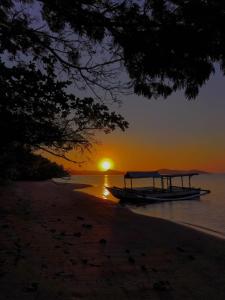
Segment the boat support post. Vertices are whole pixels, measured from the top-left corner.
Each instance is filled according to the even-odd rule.
[[[161,177],[161,186],[162,192],[164,190],[164,186],[163,177]]]
[[[189,188],[191,188],[191,176],[189,176]]]
[[[182,188],[183,190],[183,176],[181,176],[181,180]]]

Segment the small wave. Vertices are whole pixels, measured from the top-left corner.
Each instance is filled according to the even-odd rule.
[[[190,223],[186,222],[179,222],[182,224],[198,229],[205,232],[219,237],[225,239],[225,233],[219,231],[203,226]]]

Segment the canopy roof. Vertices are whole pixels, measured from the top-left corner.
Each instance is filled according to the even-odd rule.
[[[169,178],[178,177],[189,176],[200,175],[197,173],[170,173],[172,174],[166,173],[167,174],[160,173],[156,171],[128,171],[124,176],[124,178],[131,178],[129,179],[136,178],[156,178],[171,177]]]
[[[191,172],[193,173],[170,173],[172,174],[167,173],[163,174],[164,173],[159,174],[163,177],[171,177],[169,178],[175,177],[179,177],[192,176],[199,175],[199,173],[195,173]]]

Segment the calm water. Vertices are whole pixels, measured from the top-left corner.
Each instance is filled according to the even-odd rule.
[[[199,187],[211,190],[211,193],[201,197],[201,200],[193,200],[151,204],[140,206],[127,205],[127,207],[136,213],[151,216],[163,218],[195,227],[213,234],[217,234],[225,238],[225,175],[200,175],[192,178],[192,186]],[[123,176],[100,175],[98,176],[72,176],[70,182],[91,184],[93,187],[83,189],[81,191],[119,204],[117,199],[112,196],[103,186],[123,186]],[[150,186],[149,179],[136,180],[138,186]]]

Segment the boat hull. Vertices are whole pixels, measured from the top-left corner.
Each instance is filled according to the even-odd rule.
[[[125,202],[146,202],[153,203],[171,201],[175,201],[188,200],[199,199],[199,198],[201,194],[201,189],[177,189],[173,191],[162,191],[144,190],[146,191],[139,190],[135,190],[123,188],[113,187],[109,187],[107,188],[113,196]]]

